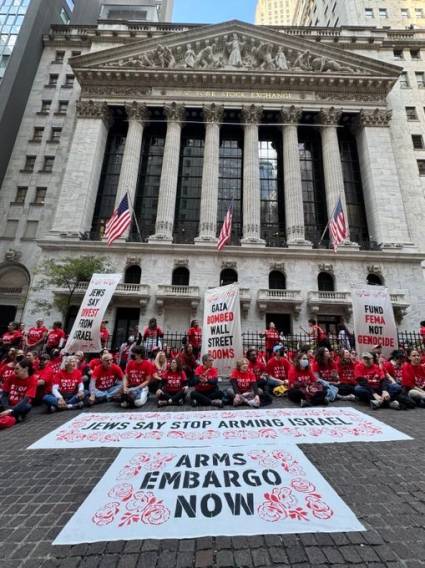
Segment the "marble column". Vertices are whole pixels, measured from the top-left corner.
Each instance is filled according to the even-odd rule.
[[[59,234],[67,237],[74,238],[91,230],[92,222],[106,146],[107,138],[111,120],[111,115],[107,102],[95,101],[81,101],[77,101],[77,117],[71,147],[69,152],[60,194],[51,232],[55,235]]]
[[[393,249],[399,249],[403,247],[412,248],[412,240],[408,227],[390,131],[391,111],[379,108],[371,110],[360,110],[357,122],[356,135],[364,197],[370,238],[375,241],[384,248]]]
[[[200,228],[199,235],[195,240],[196,244],[216,243],[217,218],[219,175],[220,130],[220,123],[223,117],[224,107],[215,103],[203,107],[203,114],[206,125],[202,179],[201,203],[200,208]]]
[[[305,228],[303,198],[301,171],[298,142],[298,124],[302,114],[302,110],[292,106],[287,108],[282,107],[281,112],[281,119],[284,124],[282,128],[283,142],[284,195],[285,201],[286,232],[288,246],[311,246],[311,243],[305,240]]]
[[[244,146],[243,169],[243,238],[241,241],[241,246],[251,246],[255,245],[264,246],[265,242],[261,238],[261,204],[260,181],[259,140],[258,125],[261,120],[263,109],[261,106],[252,105],[248,107],[243,106],[241,114],[244,125]]]
[[[176,103],[164,106],[164,110],[168,121],[161,174],[158,205],[155,229],[155,234],[149,238],[149,242],[157,242],[172,243],[176,197],[178,178],[181,138],[182,122],[184,119],[185,111],[184,106]]]
[[[348,214],[345,193],[341,158],[337,132],[337,126],[342,114],[341,110],[332,107],[327,109],[321,109],[318,118],[320,124],[320,128],[322,143],[322,148],[323,164],[327,207],[328,219],[332,218],[339,196],[348,222]]]

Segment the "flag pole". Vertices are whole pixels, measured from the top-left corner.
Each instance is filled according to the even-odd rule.
[[[127,190],[126,194],[127,194],[128,201],[132,211],[132,216],[134,220],[138,234],[140,238],[140,242],[142,242],[142,237],[140,229],[135,212],[133,204],[130,198],[129,192]]]
[[[342,194],[340,191],[340,194],[339,194],[334,208],[331,215],[328,219],[328,221],[323,232],[321,237],[319,241],[319,245],[320,245],[328,229],[330,222],[334,215],[337,207],[338,206],[338,202],[341,198]],[[342,199],[341,201],[341,206],[342,204]]]

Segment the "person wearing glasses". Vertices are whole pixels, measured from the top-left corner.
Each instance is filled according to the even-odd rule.
[[[191,403],[194,408],[199,405],[208,406],[215,406],[221,408],[223,405],[223,400],[224,393],[218,389],[218,370],[213,366],[214,360],[210,355],[206,354],[202,358],[202,364],[196,368],[193,382],[194,390],[190,393]]]
[[[114,363],[112,354],[107,352],[102,355],[100,365],[94,368],[89,385],[89,389],[90,395],[88,401],[90,405],[101,402],[108,402],[120,396],[122,392],[122,382],[124,375],[120,367]]]

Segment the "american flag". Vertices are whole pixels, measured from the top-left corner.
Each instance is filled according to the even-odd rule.
[[[109,246],[117,239],[121,236],[130,225],[132,216],[130,212],[127,194],[125,194],[118,207],[114,212],[112,216],[106,225],[105,232],[105,237]]]
[[[223,225],[218,239],[217,248],[220,252],[224,247],[231,239],[232,226],[233,208],[231,204],[228,210],[224,219]]]
[[[332,217],[329,223],[329,229],[332,245],[335,252],[338,246],[344,241],[349,238],[348,226],[346,220],[341,201],[341,197],[339,197]]]

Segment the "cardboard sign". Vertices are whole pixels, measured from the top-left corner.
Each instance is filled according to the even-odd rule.
[[[47,435],[29,448],[34,449],[81,448],[88,447],[157,448],[220,445],[249,446],[256,448],[259,443],[333,443],[405,440],[411,439],[397,430],[354,409],[353,408],[336,408],[233,410],[198,412],[94,413],[83,413]]]
[[[398,349],[398,338],[393,309],[388,289],[380,286],[370,286],[363,289],[353,289],[352,293],[354,328],[357,351],[360,353],[369,351],[378,345],[382,346],[384,356],[388,357],[393,350]]]
[[[109,303],[118,284],[122,277],[122,274],[94,274],[91,279],[70,334],[64,349],[69,353],[74,353],[80,351],[91,353],[100,351],[102,347],[101,342],[100,327]]]
[[[239,288],[237,284],[230,285],[208,290],[205,294],[204,305],[204,316],[202,334],[202,354],[209,353],[214,359],[220,376],[229,376],[231,371],[236,365],[236,361],[243,356],[243,351],[241,329]]]
[[[92,492],[61,532],[53,544],[66,545],[88,542],[142,539],[193,538],[209,536],[363,531],[363,527],[351,511],[298,448],[277,445],[254,448],[231,448],[227,447],[174,449],[166,450],[123,450]]]

